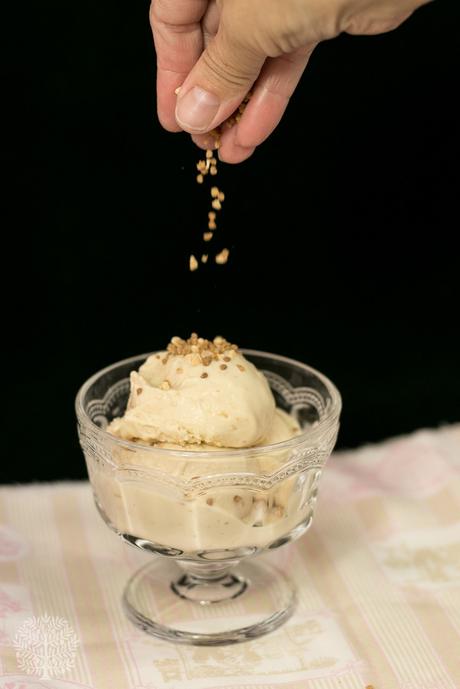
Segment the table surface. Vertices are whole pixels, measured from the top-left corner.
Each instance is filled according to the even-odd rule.
[[[288,572],[299,588],[299,609],[285,626],[263,638],[234,646],[211,648],[172,645],[145,635],[126,621],[120,603],[122,590],[130,574],[147,558],[124,544],[103,524],[93,504],[90,488],[86,482],[26,485],[0,488],[0,689],[79,689],[220,689],[363,689],[369,684],[375,689],[460,689],[460,424],[432,431],[422,431],[378,445],[333,455],[324,471],[314,525],[301,540],[266,556]],[[52,624],[78,642],[73,669],[61,666],[49,673],[55,679],[40,679],[17,645],[22,631]]]

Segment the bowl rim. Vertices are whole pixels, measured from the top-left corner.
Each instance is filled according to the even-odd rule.
[[[142,360],[159,353],[164,353],[165,350],[157,350],[149,353],[132,356],[118,361],[97,371],[85,381],[79,389],[75,398],[75,409],[78,421],[87,425],[101,438],[121,447],[138,452],[150,452],[158,456],[185,458],[190,460],[227,458],[244,457],[282,451],[295,448],[306,443],[313,435],[316,440],[318,435],[328,431],[338,422],[342,407],[342,398],[336,386],[327,376],[316,369],[292,358],[268,352],[243,348],[239,348],[239,352],[243,355],[255,356],[268,359],[273,359],[302,368],[317,377],[325,386],[330,394],[331,400],[330,406],[324,418],[317,422],[315,426],[306,430],[291,438],[274,444],[260,445],[247,448],[225,448],[214,450],[205,450],[201,451],[182,449],[161,448],[120,438],[99,427],[88,415],[83,405],[83,400],[88,389],[100,378],[117,367]]]

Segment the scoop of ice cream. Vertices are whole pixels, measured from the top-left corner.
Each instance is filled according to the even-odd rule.
[[[131,391],[125,415],[113,421],[108,428],[109,432],[125,439],[142,441],[148,443],[171,443],[177,445],[202,444],[230,448],[249,447],[259,444],[269,436],[274,424],[279,429],[280,420],[275,418],[275,402],[266,378],[232,345],[222,338],[216,338],[211,342],[193,335],[186,341],[174,337],[167,351],[150,356],[137,372],[131,372]]]

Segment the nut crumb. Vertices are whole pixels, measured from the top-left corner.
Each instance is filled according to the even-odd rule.
[[[210,506],[212,506],[214,503],[214,501],[212,497],[208,497],[210,498],[207,498],[206,503]]]
[[[213,233],[211,232],[205,232],[203,235],[203,240],[207,242],[211,240],[213,236]]]
[[[226,263],[227,263],[229,255],[229,250],[225,248],[220,252],[220,253],[215,256],[215,262],[218,264],[222,265]]]
[[[203,254],[201,257],[201,262],[204,264],[206,264],[208,260],[208,256],[207,254]]]
[[[208,378],[208,373],[204,372],[203,372],[200,377],[203,379]]]
[[[189,268],[192,272],[198,269],[198,262],[194,255],[191,255],[189,259]]]
[[[242,500],[241,496],[237,495],[236,494],[233,498],[233,501],[236,503],[238,503],[242,501]]]
[[[137,388],[136,392],[138,396],[142,394],[143,392],[143,388]]]
[[[174,92],[176,96],[180,93],[181,89],[181,86],[180,86],[176,88]]]
[[[227,365],[225,364],[221,364],[219,368],[222,370],[226,370],[227,369]]]
[[[209,159],[213,158],[213,153],[212,149],[207,149],[206,152],[206,158]]]
[[[212,202],[212,204],[211,204],[214,209],[219,210],[222,208],[220,200],[217,198],[215,198]]]
[[[237,368],[241,371],[243,372],[245,371],[245,367],[243,365],[239,364],[237,364]]]
[[[163,390],[168,390],[172,387],[171,386],[169,382],[170,381],[165,380],[160,384],[160,388]]]
[[[198,337],[197,333],[192,333],[191,337],[186,340],[179,337],[173,337],[167,347],[167,353],[163,360],[165,364],[170,356],[190,356],[193,365],[200,363],[206,366],[224,357],[232,358],[239,347],[228,342],[225,338],[218,336],[211,341]]]
[[[230,362],[231,360],[232,359],[228,356],[224,356],[223,358],[224,362]]]
[[[197,175],[196,180],[198,184],[202,184],[204,180],[203,173],[202,175],[201,173]]]

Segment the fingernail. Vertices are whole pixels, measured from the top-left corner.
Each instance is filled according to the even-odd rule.
[[[203,132],[209,129],[216,115],[220,105],[219,99],[214,95],[197,86],[195,86],[182,96],[178,98],[175,115],[178,124],[187,130],[192,130],[195,132]]]

